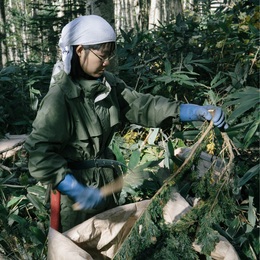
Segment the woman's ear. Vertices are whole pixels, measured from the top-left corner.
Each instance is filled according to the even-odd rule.
[[[84,52],[84,47],[83,49],[82,45],[80,45],[76,48],[76,52],[79,57],[81,57],[83,50]]]

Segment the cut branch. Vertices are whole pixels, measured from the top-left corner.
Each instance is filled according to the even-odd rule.
[[[14,145],[5,149],[1,151],[0,150],[0,154],[2,154],[11,150],[15,149],[15,148],[23,145],[26,140],[21,140],[23,141],[20,141]]]

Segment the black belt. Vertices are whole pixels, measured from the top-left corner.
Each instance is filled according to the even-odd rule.
[[[121,166],[126,168],[130,170],[131,171],[126,165],[120,162],[115,160],[105,159],[92,159],[94,160],[76,161],[72,162],[68,162],[68,167],[71,169],[79,170],[82,169],[87,169],[97,167],[117,166]]]

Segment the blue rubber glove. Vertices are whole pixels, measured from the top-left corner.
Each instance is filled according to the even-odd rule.
[[[225,121],[225,115],[221,108],[212,105],[200,106],[192,104],[181,104],[180,111],[180,117],[181,121],[185,122],[186,121],[201,121],[210,120],[212,119],[215,126],[220,127],[224,126],[224,130],[228,128],[228,124]],[[213,120],[211,114],[207,111],[209,110],[213,110],[216,112],[213,118]]]
[[[75,202],[79,203],[80,209],[91,209],[102,201],[103,198],[101,194],[100,189],[95,188],[86,186],[83,185],[78,182],[73,175],[69,174],[67,174],[64,180],[60,182],[58,186],[57,185],[57,190],[64,193],[73,198],[74,198]]]

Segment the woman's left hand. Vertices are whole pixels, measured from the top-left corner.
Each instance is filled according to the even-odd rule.
[[[181,121],[185,122],[190,121],[198,121],[210,120],[212,119],[215,126],[220,127],[224,126],[224,130],[228,128],[228,124],[225,121],[225,115],[221,108],[216,106],[210,105],[202,106],[191,104],[181,104],[180,113],[180,117]],[[214,110],[214,114],[213,119],[211,113],[209,112],[210,110]]]

